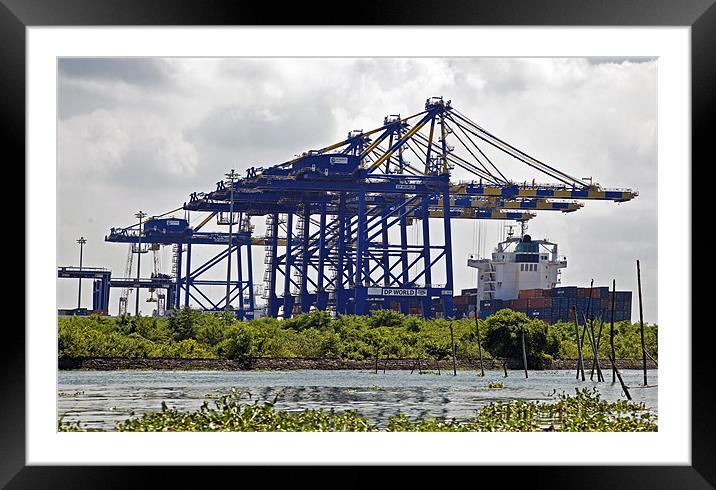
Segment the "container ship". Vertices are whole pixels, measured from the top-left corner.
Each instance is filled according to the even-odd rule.
[[[631,321],[632,291],[611,292],[608,287],[583,288],[574,286],[561,286],[561,270],[567,267],[567,259],[558,254],[558,245],[545,239],[534,241],[528,233],[516,238],[510,231],[507,239],[499,243],[489,258],[482,259],[472,256],[468,258],[468,266],[477,269],[478,279],[476,288],[462,290],[461,295],[455,297],[456,317],[471,317],[476,314],[483,319],[504,308],[525,313],[529,317],[550,323],[574,321],[574,307],[581,320],[587,312],[590,318],[601,318],[608,322],[611,318],[612,300],[614,304],[614,321]]]

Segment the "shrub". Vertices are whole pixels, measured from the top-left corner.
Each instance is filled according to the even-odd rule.
[[[138,317],[62,317],[58,319],[58,356],[63,357],[121,356],[130,357],[170,357],[176,355],[187,357],[229,356],[233,358],[253,356],[308,357],[327,357],[354,360],[372,359],[378,350],[379,356],[404,357],[428,356],[443,359],[451,355],[450,324],[454,331],[457,358],[477,359],[478,349],[474,320],[421,319],[386,310],[374,311],[370,316],[340,315],[332,321],[328,312],[316,311],[287,320],[268,318],[238,322],[232,312],[204,313],[186,307],[167,318]],[[528,361],[531,368],[540,368],[543,360],[549,358],[577,358],[577,349],[573,323],[546,324],[510,310],[502,310],[480,323],[482,353],[485,358],[495,357],[521,359],[521,331],[525,328]],[[615,346],[617,358],[641,359],[639,324],[620,322],[615,325]],[[645,340],[649,356],[657,357],[658,326],[645,324]],[[609,350],[609,324],[605,322],[599,347],[600,357],[607,360]],[[584,340],[583,354],[586,359],[592,359],[590,340]],[[595,335],[599,330],[599,321],[594,321]],[[189,340],[196,341],[180,347],[179,343]]]
[[[169,350],[171,353],[171,357],[184,358],[212,358],[216,356],[212,350],[192,339],[187,339],[173,344]]]
[[[172,334],[173,339],[178,341],[195,338],[195,328],[202,316],[202,312],[188,307],[186,307],[177,311],[169,317],[168,324]]]
[[[389,327],[389,328],[404,327],[405,316],[398,312],[393,310],[372,310],[368,320],[370,328]]]
[[[220,356],[228,359],[241,360],[248,358],[253,354],[253,339],[251,333],[246,329],[236,329],[230,337],[225,339],[218,344],[217,348],[217,352]]]
[[[549,348],[554,346],[549,343],[547,333],[548,329],[546,323],[536,320],[530,320],[524,313],[503,309],[486,319],[484,323],[486,328],[484,342],[485,347],[494,357],[511,358],[522,358],[522,332],[525,332],[525,342],[528,364],[533,368],[540,368],[544,359],[553,353]]]
[[[301,331],[309,329],[324,330],[330,329],[332,326],[332,319],[330,313],[326,311],[316,310],[306,314],[302,314],[284,321],[285,327],[290,328],[294,330]]]

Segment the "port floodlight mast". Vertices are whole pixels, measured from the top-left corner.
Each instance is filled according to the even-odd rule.
[[[141,280],[140,279],[140,265],[142,250],[142,220],[148,215],[141,210],[134,216],[139,219],[138,230],[138,235],[139,239],[137,249],[137,281]],[[135,316],[139,316],[139,290],[138,287],[136,291]]]
[[[141,228],[137,236],[128,228],[114,229],[105,239],[114,242],[178,244],[171,307],[179,308],[181,292],[188,307],[190,296],[201,308],[212,311],[231,309],[231,295],[238,294],[237,318],[253,318],[254,309],[251,246],[265,246],[264,296],[267,316],[287,318],[314,310],[331,310],[337,314],[365,314],[374,309],[398,309],[404,313],[420,313],[426,317],[439,313],[448,319],[453,313],[452,219],[514,220],[522,225],[522,234],[536,211],[576,212],[584,205],[581,200],[629,201],[639,194],[629,189],[606,189],[591,180],[578,179],[519,150],[471,120],[441,97],[430,97],[420,112],[406,116],[388,114],[377,129],[350,131],[345,139],[316,150],[309,150],[284,163],[247,169],[246,177],[239,177],[233,169],[208,192],[192,192],[181,208],[188,216],[178,229],[160,223],[161,232]],[[510,179],[494,158],[498,156],[525,166],[521,168],[548,177],[552,184]],[[229,244],[226,250],[198,267],[191,265],[191,246]],[[226,281],[211,281],[198,277],[225,259],[229,262]],[[229,224],[229,234],[199,231],[215,215],[219,224]],[[253,238],[252,216],[266,218],[266,236]],[[225,285],[225,297],[215,302],[206,293],[208,286]],[[208,217],[193,229],[187,222],[190,212],[208,213]],[[453,182],[450,177],[456,167],[472,176],[472,180]],[[242,279],[242,251],[245,247],[249,279]],[[232,252],[236,251],[238,280],[231,279]],[[234,213],[239,215],[240,230],[233,232]],[[249,295],[248,306],[244,305],[244,293]],[[181,259],[186,244],[186,261]],[[430,222],[442,225],[431,229]],[[229,221],[221,220],[227,212]]]
[[[226,304],[225,308],[228,312],[231,310],[230,299],[231,277],[231,258],[233,246],[233,234],[234,212],[234,183],[239,176],[232,167],[229,173],[225,173],[226,181],[230,187],[229,227],[227,258],[227,269],[226,292]],[[240,293],[239,299],[243,297],[243,293]]]
[[[82,271],[83,259],[83,246],[87,241],[82,235],[76,242],[80,245],[79,268],[80,271]],[[77,308],[79,309],[81,306],[81,296],[82,282],[82,278],[78,278],[78,304]]]

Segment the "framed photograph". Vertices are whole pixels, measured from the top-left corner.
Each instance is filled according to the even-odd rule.
[[[714,105],[716,8],[712,0],[564,1],[452,2],[422,9],[396,1],[333,18],[327,9],[225,2],[1,1],[3,123],[14,160],[25,160],[26,246],[25,331],[7,328],[0,482],[8,488],[134,486],[136,465],[477,465],[499,477],[508,464],[525,483],[561,487],[714,488],[714,429],[709,374],[707,329],[692,328],[691,235],[691,163],[705,154]],[[184,475],[162,469],[164,483]]]

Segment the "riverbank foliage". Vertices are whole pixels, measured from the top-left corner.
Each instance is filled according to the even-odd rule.
[[[347,315],[332,319],[328,312],[316,311],[285,320],[266,318],[248,321],[237,321],[231,313],[207,313],[185,308],[166,318],[140,317],[94,317],[59,317],[58,352],[59,358],[98,357],[145,358],[149,357],[246,359],[254,357],[335,358],[346,360],[362,360],[376,357],[448,359],[451,355],[451,339],[449,325],[453,326],[457,358],[478,358],[478,342],[474,320],[423,319],[388,310],[379,310],[365,316]],[[575,325],[571,323],[548,324],[511,310],[501,310],[487,319],[479,321],[483,356],[487,358],[520,358],[522,354],[521,338],[524,330],[530,368],[538,368],[544,359],[573,359],[577,357]],[[621,321],[614,326],[616,358],[639,359],[641,355],[639,325]],[[607,359],[609,351],[609,324],[594,323],[594,338],[602,331],[599,347],[600,358]],[[657,325],[647,325],[645,329],[647,352],[656,359],[658,330]],[[584,357],[589,360],[593,357],[588,334],[586,340],[580,325]]]
[[[205,401],[198,411],[181,412],[162,403],[161,411],[148,413],[117,423],[115,430],[125,432],[212,432],[216,431],[271,432],[371,432],[379,431],[400,432],[519,432],[527,431],[601,432],[644,432],[657,430],[657,417],[641,404],[626,401],[608,402],[602,399],[597,391],[584,388],[573,395],[559,394],[554,402],[532,402],[521,400],[491,403],[478,410],[475,417],[464,420],[438,418],[412,419],[402,414],[389,418],[382,428],[353,411],[320,410],[282,411],[275,409],[275,402],[242,402],[242,394],[235,390],[215,401],[215,408]],[[85,430],[78,424],[65,423],[61,419],[58,424],[58,431],[80,431]]]

